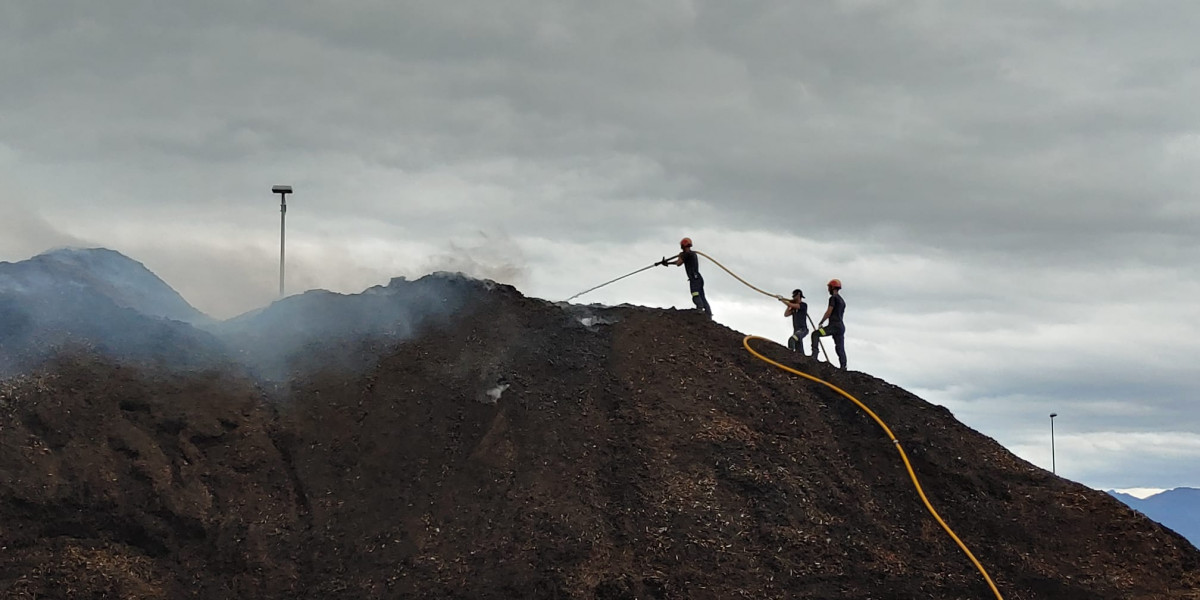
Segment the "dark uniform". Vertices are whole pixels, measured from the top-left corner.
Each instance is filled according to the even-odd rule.
[[[827,324],[813,332],[811,339],[812,355],[814,359],[818,358],[819,337],[826,336],[831,336],[835,344],[836,353],[840,362],[840,366],[843,370],[847,368],[847,360],[844,345],[845,326],[843,319],[846,304],[840,294],[832,294],[829,300],[829,307],[832,308]]]
[[[712,316],[712,311],[706,299],[704,292],[704,281],[699,271],[699,262],[697,253],[693,251],[689,247],[683,250],[680,255],[688,278],[692,299],[696,307],[701,310],[710,317]]]
[[[799,303],[801,308],[792,313],[794,334],[788,340],[788,346],[790,350],[803,352],[802,342],[805,337],[808,333],[807,322],[807,314],[808,306],[806,302],[802,301]]]

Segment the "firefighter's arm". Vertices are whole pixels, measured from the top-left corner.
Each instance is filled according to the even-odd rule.
[[[817,325],[819,326],[823,325],[830,317],[834,308],[830,305],[825,312],[823,316]]]

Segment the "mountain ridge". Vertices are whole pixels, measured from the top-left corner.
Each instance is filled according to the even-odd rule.
[[[62,352],[101,352],[125,360],[177,365],[184,368],[210,368],[227,362],[222,345],[214,336],[193,326],[211,321],[140,263],[109,249],[58,249],[16,263],[0,262],[0,376],[24,372]]]
[[[196,325],[212,322],[211,318],[192,306],[177,292],[141,263],[119,252],[105,248],[58,248],[42,253],[24,261],[12,262],[0,262],[0,291],[34,294],[67,287],[90,288],[113,301],[117,306],[133,309],[148,316],[170,319]]]
[[[1110,490],[1109,493],[1133,509],[1178,533],[1188,540],[1195,546],[1200,547],[1200,489],[1188,487],[1179,487],[1154,494],[1145,498],[1138,498],[1134,496]]]

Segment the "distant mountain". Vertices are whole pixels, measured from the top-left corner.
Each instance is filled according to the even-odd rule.
[[[1135,503],[1141,502],[1141,499],[1135,496],[1113,490],[1107,490],[1107,493],[1120,500],[1131,507],[1134,507]]]
[[[191,368],[222,362],[224,351],[216,337],[192,326],[212,322],[142,264],[110,249],[57,249],[17,263],[0,262],[0,376],[27,369],[64,350],[85,349],[118,358]]]
[[[1143,499],[1119,492],[1108,491],[1112,495],[1134,509],[1185,537],[1195,546],[1200,547],[1200,489],[1181,487],[1156,494]]]
[[[0,295],[39,298],[77,293],[83,290],[106,297],[118,307],[129,308],[148,316],[164,318],[194,324],[205,324],[214,321],[193,307],[172,288],[142,264],[118,252],[102,248],[85,249],[56,249],[17,263],[0,262]]]

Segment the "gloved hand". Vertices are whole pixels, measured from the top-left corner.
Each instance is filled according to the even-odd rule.
[[[658,262],[654,264],[664,266],[669,266],[669,264],[666,258],[664,257]]]

